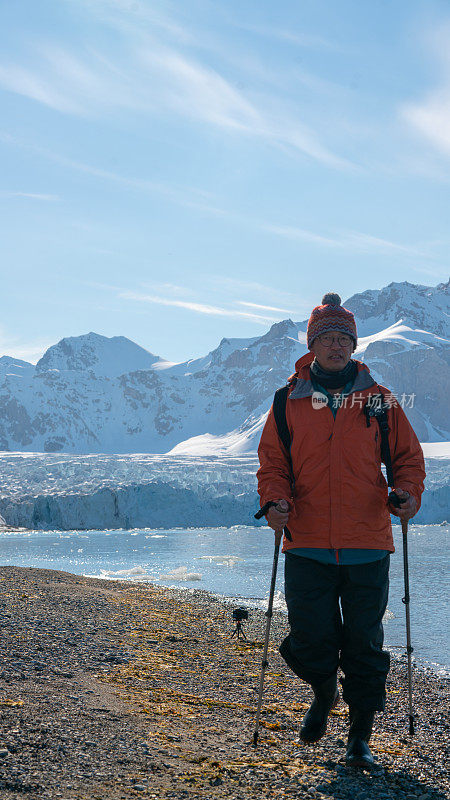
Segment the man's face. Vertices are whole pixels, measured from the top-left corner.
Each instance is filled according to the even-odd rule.
[[[350,336],[338,332],[322,334],[314,339],[311,350],[322,368],[331,371],[338,371],[344,369],[352,356],[354,340]]]

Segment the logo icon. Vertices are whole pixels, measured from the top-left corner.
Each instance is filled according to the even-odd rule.
[[[320,392],[316,391],[312,395],[312,405],[314,410],[319,410],[328,404],[326,395]]]

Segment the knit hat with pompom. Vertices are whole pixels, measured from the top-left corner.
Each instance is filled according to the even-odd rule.
[[[315,307],[312,312],[307,327],[307,345],[310,350],[314,339],[321,334],[332,332],[337,332],[344,333],[352,337],[354,341],[354,349],[356,348],[357,340],[357,334],[356,325],[353,313],[341,305],[341,299],[339,295],[335,293],[326,293],[322,299],[322,304]]]

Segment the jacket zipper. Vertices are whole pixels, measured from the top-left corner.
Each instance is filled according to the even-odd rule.
[[[331,495],[331,464],[330,467],[330,483],[329,487],[330,503],[330,521],[329,542],[331,549],[335,549],[333,546],[331,530],[332,526],[332,518]],[[331,433],[327,441],[331,441],[333,437],[335,423],[336,419],[329,404],[328,406],[329,411],[332,415],[333,421],[333,425]],[[331,460],[331,450],[330,452],[330,462]],[[337,550],[336,552],[336,558],[337,556]]]

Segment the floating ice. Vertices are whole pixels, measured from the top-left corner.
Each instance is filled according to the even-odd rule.
[[[199,573],[192,572],[188,572],[186,565],[176,568],[169,573],[158,576],[160,580],[166,580],[189,581],[201,581],[203,576]]]
[[[139,576],[144,576],[149,577],[145,568],[138,566],[132,568],[114,571],[109,571],[101,569],[102,576],[109,577],[119,576],[123,577],[132,576],[134,577]]]
[[[207,560],[211,563],[215,563],[220,566],[234,567],[236,563],[245,560],[241,558],[234,556],[221,556],[218,555],[214,556],[204,556],[198,557],[198,560]]]

